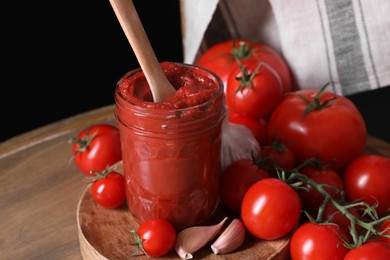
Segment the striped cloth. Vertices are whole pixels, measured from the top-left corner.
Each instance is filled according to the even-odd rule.
[[[296,89],[308,89],[319,88],[328,82],[333,82],[333,91],[342,95],[348,95],[384,87],[390,85],[390,0],[254,0],[234,0],[204,1],[182,0],[183,7],[185,2],[198,2],[198,8],[206,8],[211,16],[206,18],[207,24],[198,23],[197,32],[201,31],[201,39],[184,39],[184,54],[185,62],[194,62],[201,53],[213,44],[234,37],[243,37],[262,42],[272,47],[282,55],[290,66],[296,85]],[[182,14],[187,18],[184,22],[191,23],[191,9],[186,8]],[[197,20],[203,19],[198,11]],[[190,32],[186,31],[185,36],[191,36]],[[193,44],[188,46],[185,42]]]

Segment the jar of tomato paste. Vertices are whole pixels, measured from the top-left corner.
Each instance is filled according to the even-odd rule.
[[[223,84],[219,77],[204,68],[182,63],[162,62],[161,65],[170,82],[177,90],[174,96],[162,102],[154,103],[145,77],[141,69],[136,69],[127,73],[118,81],[115,93],[116,108],[115,113],[120,132],[123,164],[126,187],[127,201],[131,213],[141,221],[156,217],[161,217],[166,219],[179,229],[200,223],[208,219],[216,209],[218,202],[218,190],[221,167],[220,157],[221,143],[221,128],[223,119],[226,114]]]

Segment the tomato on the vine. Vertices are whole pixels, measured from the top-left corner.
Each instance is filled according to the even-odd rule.
[[[260,62],[250,62],[243,65],[237,69],[232,71],[228,78],[226,89],[226,101],[229,107],[231,107],[235,112],[248,117],[255,118],[263,118],[270,114],[283,98],[283,90],[279,75],[270,67]]]
[[[340,193],[344,191],[344,186],[343,181],[339,174],[334,170],[330,167],[321,165],[318,163],[313,165],[309,165],[301,169],[300,173],[306,176],[313,181],[318,184],[327,185],[331,187],[324,187],[324,189],[332,198],[336,200],[340,200],[342,195]],[[304,184],[301,189],[298,190],[298,194],[299,194],[304,208],[312,217],[316,218],[318,211],[324,200],[324,196],[315,189],[308,184]]]
[[[339,237],[341,236],[347,239],[345,232],[343,230],[332,224],[318,224],[310,222],[305,222],[296,229],[292,235],[290,242],[290,255],[292,260],[299,259],[315,260],[320,259],[338,259],[342,260],[349,250],[343,244],[343,240]]]
[[[119,130],[117,127],[107,124],[97,124],[84,129],[75,137],[71,138],[73,159],[78,168],[85,174],[89,176],[94,176],[94,174],[90,172],[94,170],[99,171],[103,171],[106,167],[114,164],[121,160],[121,148]]]
[[[327,222],[328,223],[332,223],[338,225],[341,229],[345,231],[346,234],[350,241],[352,241],[352,236],[350,231],[351,225],[351,221],[348,217],[338,210],[331,204],[327,204],[324,210],[323,216],[323,220]],[[357,219],[361,218],[358,212],[357,209],[353,207],[348,209],[349,213],[350,213]],[[354,224],[355,232],[360,233],[361,229],[361,228],[358,224]]]
[[[381,155],[369,154],[365,154],[352,161],[345,172],[344,179],[343,177],[347,200],[350,201],[361,200],[371,205],[378,204],[376,210],[379,217],[390,214],[390,158]]]
[[[390,244],[390,219],[389,219],[385,221],[381,224],[381,225],[379,229],[382,232],[384,232],[384,234],[380,236],[380,238],[381,240],[386,242]]]
[[[351,249],[346,255],[345,254],[344,260],[380,260],[390,259],[390,245],[385,242],[381,241],[372,240],[356,248]]]
[[[114,171],[110,172],[107,168],[104,172],[92,171],[96,176],[91,186],[91,195],[95,202],[102,206],[106,208],[116,208],[120,206],[125,202],[126,198],[125,185],[125,181],[123,175]]]
[[[292,79],[289,67],[287,63],[278,52],[265,44],[247,39],[229,39],[225,41],[217,43],[209,48],[204,52],[202,54],[196,62],[197,65],[207,68],[216,73],[222,80],[225,86],[227,85],[228,78],[232,71],[238,68],[237,60],[243,64],[250,62],[262,62],[273,68],[279,75],[282,82],[284,93],[290,92],[292,89]]]
[[[242,201],[245,194],[251,185],[260,180],[265,178],[269,178],[270,176],[268,171],[258,166],[255,161],[248,159],[241,159],[236,161],[235,161],[226,168],[223,173],[221,177],[220,188],[220,199],[222,204],[228,208],[236,212],[240,212],[241,208]]]
[[[301,212],[301,201],[296,191],[287,183],[277,178],[266,178],[254,183],[245,194],[242,202],[241,211],[242,220],[247,230],[256,237],[261,239],[268,240],[280,238],[292,231],[299,221]]]
[[[292,149],[299,163],[311,158],[319,158],[324,165],[334,159],[331,167],[341,174],[351,162],[365,151],[367,135],[366,126],[363,118],[361,114],[354,104],[347,98],[334,93],[325,91],[326,85],[320,90],[300,90],[289,94],[285,96],[272,113],[268,122],[268,138],[281,139],[283,143],[288,143]]]
[[[158,257],[162,256],[166,254],[174,247],[176,240],[176,232],[172,224],[166,220],[162,218],[152,218],[141,223],[137,231],[132,230],[135,241],[132,245],[139,247],[132,255],[136,255],[140,249],[147,255],[151,257]]]

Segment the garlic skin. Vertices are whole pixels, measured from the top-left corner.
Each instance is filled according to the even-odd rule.
[[[260,146],[251,131],[246,126],[228,122],[228,116],[226,116],[223,122],[222,127],[222,136],[221,159],[221,168],[222,172],[233,162],[240,159],[252,159],[253,157],[257,158],[260,153]]]
[[[217,235],[228,218],[226,216],[222,221],[215,225],[207,226],[197,226],[191,227],[184,229],[178,233],[175,245],[175,250],[181,259],[193,259],[193,254],[205,245]]]
[[[235,250],[241,246],[244,242],[245,238],[245,228],[242,222],[238,219],[233,219],[233,220],[229,225],[217,239],[211,246],[211,248],[214,254],[224,254],[229,253]]]

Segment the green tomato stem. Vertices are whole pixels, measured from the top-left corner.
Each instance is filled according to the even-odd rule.
[[[322,205],[320,206],[318,216],[316,222],[320,221],[323,215],[325,209],[325,205],[329,202],[334,207],[341,213],[347,217],[350,221],[350,233],[353,240],[351,244],[344,240],[346,246],[350,248],[354,248],[359,246],[368,241],[369,238],[373,235],[378,235],[382,234],[376,229],[376,226],[388,219],[390,219],[390,215],[378,219],[375,207],[368,204],[364,202],[358,202],[350,204],[345,205],[333,199],[331,195],[323,188],[330,185],[318,184],[306,176],[294,170],[290,173],[290,177],[299,183],[303,183],[309,185],[323,195],[325,199]],[[358,218],[349,211],[350,208],[355,208],[358,206],[363,207],[368,216],[370,217],[371,221],[365,221]],[[359,235],[356,229],[355,225],[359,225],[361,227],[366,230],[365,235]],[[304,167],[298,167],[299,170]],[[306,165],[309,163],[303,163]]]

